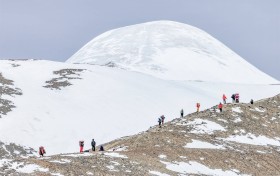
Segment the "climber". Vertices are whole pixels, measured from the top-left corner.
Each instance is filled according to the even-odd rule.
[[[183,108],[180,112],[181,114],[181,119],[183,117],[184,113]]]
[[[232,97],[232,103],[235,103],[235,94],[232,94],[231,99]]]
[[[221,102],[220,103],[218,106],[218,107],[220,111],[221,113],[222,111],[223,106]]]
[[[223,103],[226,104],[226,100],[227,98],[225,94],[223,94],[222,100],[223,98]]]
[[[39,147],[39,153],[40,157],[44,157],[43,156],[46,152],[43,146]]]
[[[165,116],[163,115],[161,116],[162,126],[164,123]]]
[[[253,106],[254,102],[252,98],[250,101],[250,105],[251,103]]]
[[[161,125],[162,121],[161,117],[158,118],[159,128],[161,128]]]
[[[200,108],[200,103],[198,103],[196,104],[197,110],[198,113]]]
[[[96,143],[94,139],[93,138],[91,143],[92,149],[92,151],[95,151]]]
[[[236,103],[239,103],[239,97],[240,99],[239,94],[240,93],[236,93],[235,95],[235,99]]]
[[[84,141],[79,141],[80,151],[80,153],[83,153]]]

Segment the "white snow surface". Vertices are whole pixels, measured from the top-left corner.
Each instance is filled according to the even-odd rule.
[[[195,161],[189,161],[188,163],[184,162],[179,162],[171,163],[160,161],[165,164],[166,164],[166,168],[169,170],[177,172],[181,174],[196,174],[200,175],[201,174],[205,175],[218,176],[233,176],[244,175],[242,174],[236,173],[236,171],[239,172],[240,171],[235,170],[235,171],[228,170],[225,171],[221,169],[213,169],[206,166],[202,164]]]
[[[192,121],[191,121],[186,124],[194,127],[190,133],[201,134],[212,134],[216,131],[226,131],[224,127],[219,124],[212,121],[197,118]]]
[[[13,142],[20,145],[33,147],[38,150],[39,146],[44,146],[48,155],[63,153],[71,153],[79,151],[79,140],[85,140],[85,149],[91,148],[90,142],[93,137],[98,145],[125,136],[136,134],[149,128],[149,127],[157,124],[157,118],[164,113],[167,121],[180,117],[180,111],[183,107],[185,114],[195,112],[195,105],[197,101],[203,103],[202,110],[206,108],[210,107],[219,102],[222,94],[230,95],[234,92],[239,92],[242,97],[241,101],[245,102],[249,102],[251,98],[260,99],[276,95],[280,93],[280,87],[276,85],[259,85],[220,83],[203,82],[181,81],[165,80],[144,74],[113,68],[84,64],[73,64],[39,60],[16,61],[4,60],[0,60],[0,71],[5,78],[10,79],[14,81],[14,86],[21,89],[23,94],[12,97],[8,96],[4,97],[12,101],[16,107],[10,112],[0,118],[0,139],[4,142]],[[53,90],[43,87],[48,81],[57,76],[52,73],[55,71],[68,68],[79,69],[87,69],[81,73],[80,79],[69,80],[74,85],[57,90]],[[19,64],[20,66],[14,68],[11,64]]]
[[[239,108],[241,107],[233,107],[232,110],[233,112],[242,113],[243,111]]]
[[[280,146],[280,141],[276,139],[269,138],[265,136],[259,135],[261,136],[257,136],[254,134],[249,133],[245,135],[240,135],[230,136],[227,138],[226,138],[222,140],[229,141],[240,143],[254,145],[259,145],[264,146],[269,145]]]
[[[112,157],[123,158],[129,158],[127,156],[119,154],[119,153],[112,152],[110,153],[106,152],[105,154],[104,152],[104,155]]]
[[[214,145],[210,143],[202,141],[196,140],[193,139],[191,143],[189,143],[184,147],[189,148],[193,148],[208,149],[226,149],[221,145]]]
[[[154,21],[115,29],[104,33],[98,36],[89,42],[71,57],[66,61],[69,63],[86,63],[100,65],[105,65],[110,63],[122,68],[152,75],[163,79],[174,80],[184,80],[203,81],[220,82],[243,83],[256,83],[260,84],[269,83],[278,83],[280,82],[264,73],[246,61],[212,36],[198,28],[182,23],[171,21]]]
[[[23,163],[12,162],[14,163],[10,163],[12,164],[11,168],[16,170],[17,172],[30,174],[31,173],[36,172],[34,171],[47,172],[50,170],[47,168],[43,168],[40,166],[35,164],[31,164],[23,165]]]
[[[149,173],[157,176],[171,176],[167,174],[166,174],[156,171],[149,171]]]

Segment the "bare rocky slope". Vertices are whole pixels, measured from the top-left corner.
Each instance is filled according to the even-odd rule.
[[[146,131],[133,136],[129,136],[104,144],[106,152],[97,152],[64,154],[49,156],[43,158],[33,157],[12,157],[2,165],[0,159],[0,172],[6,175],[119,175],[217,175],[280,175],[280,94],[274,97],[257,101],[253,105],[241,103],[237,104],[229,103],[225,105],[222,113],[217,111],[216,106],[198,113],[192,113],[182,118],[178,118],[164,124],[162,128],[155,126],[151,127]],[[26,168],[32,166],[34,167],[29,173]],[[0,151],[2,158],[6,158]]]

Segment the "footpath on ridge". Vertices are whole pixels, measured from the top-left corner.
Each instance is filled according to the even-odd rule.
[[[157,175],[161,174],[174,175],[182,174],[203,175],[240,175],[244,174],[251,175],[280,175],[280,94],[277,96],[257,101],[253,105],[242,103],[235,104],[229,103],[225,105],[221,114],[217,109],[217,105],[211,108],[203,111],[190,114],[182,118],[178,118],[166,123],[160,129],[157,125],[149,128],[147,131],[131,136],[124,137],[110,142],[103,145],[106,151],[102,152],[98,152],[63,154],[41,158],[35,157],[23,158],[21,157],[13,158],[10,163],[20,163],[17,168],[12,169],[7,162],[5,167],[0,165],[0,171],[3,173],[9,173],[12,175],[49,175],[53,174],[70,175]],[[21,173],[19,167],[24,168],[29,165],[36,165],[38,168],[31,173]]]

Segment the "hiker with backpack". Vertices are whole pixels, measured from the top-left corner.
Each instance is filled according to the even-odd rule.
[[[43,146],[39,147],[39,153],[40,157],[44,157],[43,156],[46,152]]]
[[[161,117],[158,118],[159,128],[161,128],[161,125],[162,121]]]
[[[162,126],[164,123],[165,116],[163,115],[161,116]]]
[[[91,143],[92,149],[92,151],[95,151],[96,145],[96,143],[94,139],[93,138]]]
[[[218,106],[218,107],[220,111],[221,113],[222,111],[223,106],[221,102],[220,103]]]
[[[236,93],[235,95],[235,99],[236,103],[239,103],[239,97],[240,99],[239,94],[240,93]]]
[[[183,109],[181,109],[180,113],[181,115],[181,119],[184,115],[184,113]]]
[[[198,103],[196,104],[197,110],[198,113],[200,108],[200,103]]]
[[[79,141],[80,151],[80,153],[83,153],[84,141]]]
[[[223,103],[226,104],[226,100],[227,98],[225,94],[223,94],[222,100],[223,98]]]
[[[232,103],[235,103],[235,94],[232,94],[231,99],[232,97]]]

